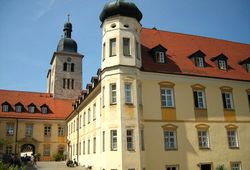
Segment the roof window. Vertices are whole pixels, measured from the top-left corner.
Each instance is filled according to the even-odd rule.
[[[44,114],[48,114],[48,110],[49,110],[47,105],[45,104],[41,106],[41,112]]]
[[[166,57],[166,53],[167,49],[161,45],[160,44],[151,49],[151,54],[153,57],[156,63],[165,63],[167,62]]]
[[[227,62],[228,58],[229,57],[227,57],[223,54],[221,54],[211,59],[211,61],[214,61],[220,70],[225,70],[225,72],[228,68]]]
[[[2,102],[2,112],[9,112],[10,110],[10,104],[8,102],[4,102],[3,104]]]
[[[23,110],[23,106],[20,102],[15,105],[15,110],[17,113],[21,113]]]
[[[248,58],[238,63],[240,64],[240,65],[244,67],[246,71],[250,73],[250,57],[248,57]]]
[[[31,113],[35,113],[36,107],[32,102],[29,106],[28,104],[28,112]]]
[[[205,54],[200,50],[198,50],[198,51],[189,56],[188,58],[191,59],[195,66],[198,67],[202,68],[206,67],[205,61],[204,56],[205,58]]]

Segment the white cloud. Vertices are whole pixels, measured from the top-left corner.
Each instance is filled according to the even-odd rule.
[[[36,7],[34,13],[34,18],[32,19],[37,20],[43,16],[51,9],[54,4],[56,0],[36,0]]]

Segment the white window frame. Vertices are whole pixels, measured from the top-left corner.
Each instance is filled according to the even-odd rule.
[[[164,142],[165,150],[172,150],[177,149],[177,134],[176,130],[170,129],[164,129]]]
[[[111,143],[111,151],[117,151],[117,130],[112,130],[110,131]]]
[[[117,88],[115,83],[111,84],[110,85],[110,104],[116,104],[117,102]]]
[[[227,135],[229,148],[238,148],[239,146],[238,136],[237,133],[237,129],[227,129]]]
[[[250,72],[250,63],[246,63],[246,68],[247,72]]]
[[[29,113],[34,113],[35,111],[35,106],[32,105],[31,104],[28,108]]]
[[[50,125],[46,125],[45,127],[44,125],[44,136],[51,136],[51,133],[52,129]]]
[[[14,135],[14,124],[12,123],[7,123],[6,127],[7,125],[6,129],[6,133],[9,137],[10,136]]]
[[[48,107],[47,106],[43,106],[41,107],[41,111],[43,114],[47,114],[48,112]]]
[[[4,112],[8,112],[9,110],[9,105],[7,104],[3,104],[2,108],[3,106],[2,111]]]
[[[198,135],[198,144],[200,149],[206,149],[210,148],[209,135],[208,129],[198,129],[197,133]]]
[[[197,95],[196,98],[197,96],[198,108],[204,109],[205,107],[206,109],[205,96],[205,92],[202,90],[194,90],[194,93],[195,91]]]
[[[232,162],[230,163],[231,169],[232,170],[242,170],[241,166],[241,162]]]
[[[203,67],[205,67],[204,62],[204,58],[202,57],[197,57],[196,60],[197,67],[205,68]]]
[[[16,104],[15,109],[17,113],[21,113],[22,111],[22,105],[17,105]]]
[[[159,63],[165,63],[165,57],[164,52],[160,51],[156,51],[156,62]]]
[[[134,151],[135,150],[134,145],[134,130],[132,129],[127,129],[126,133],[127,137],[126,135],[127,146],[127,150],[130,151]]]
[[[161,106],[164,107],[175,107],[174,101],[173,88],[167,88],[163,87],[165,88],[162,87],[160,90],[161,94]],[[168,93],[169,92],[171,93]]]
[[[225,109],[233,109],[234,107],[233,103],[233,99],[232,92],[223,92],[225,97],[225,100],[224,98],[226,107]]]
[[[65,134],[65,128],[62,126],[58,126],[58,136],[64,136]]]
[[[125,95],[125,103],[127,104],[131,104],[132,102],[132,83],[125,83],[124,87]]]
[[[223,70],[227,70],[227,65],[225,60],[223,60],[219,59],[218,62],[219,69]]]

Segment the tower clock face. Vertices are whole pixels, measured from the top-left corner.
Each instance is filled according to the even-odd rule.
[[[71,62],[71,58],[69,56],[67,59],[68,62]]]

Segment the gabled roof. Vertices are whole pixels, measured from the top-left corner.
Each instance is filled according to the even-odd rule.
[[[64,119],[69,115],[72,110],[72,100],[58,99],[54,99],[51,94],[47,93],[26,92],[20,91],[0,90],[0,104],[7,102],[14,108],[15,104],[20,103],[25,107],[24,112],[18,113],[14,111],[6,112],[2,112],[2,109],[0,109],[0,118],[3,117],[9,118],[38,119]],[[45,105],[48,106],[50,110],[49,114],[42,114],[41,111],[37,113],[32,113],[32,114],[28,112],[28,107],[32,102],[36,107],[36,108],[40,109],[40,105],[41,106]]]
[[[250,44],[245,44],[210,38],[192,35],[183,34],[171,32],[152,29],[142,28],[140,37],[141,39],[142,63],[142,71],[175,74],[198,76],[218,78],[238,80],[250,81],[250,74],[243,68],[239,65],[239,61],[243,61],[247,59],[250,55]],[[166,48],[167,52],[168,62],[164,64],[155,63],[152,57],[148,51],[149,51],[157,45],[160,44]],[[206,54],[205,61],[208,65],[204,68],[196,67],[188,57],[199,50]],[[232,68],[227,71],[223,71],[218,69],[217,64],[210,60],[218,55],[223,54],[228,58],[227,63]]]

